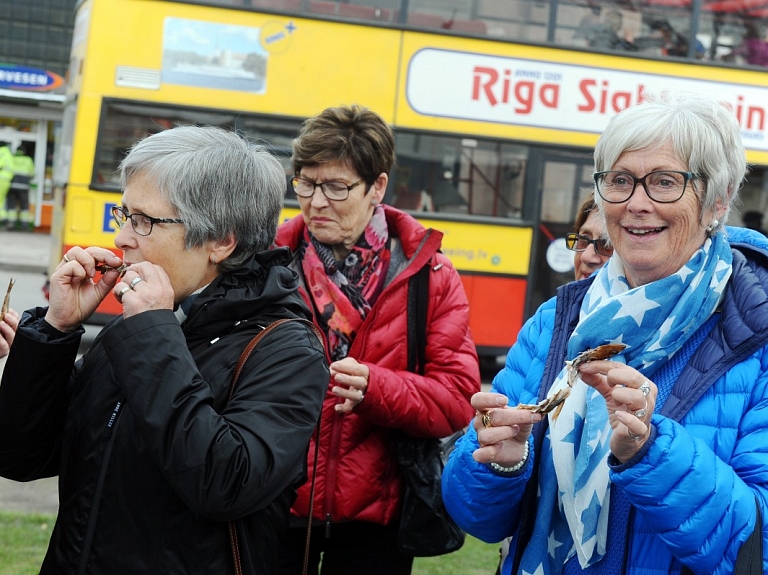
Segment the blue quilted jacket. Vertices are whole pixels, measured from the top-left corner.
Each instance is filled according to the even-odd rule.
[[[660,413],[653,415],[652,438],[634,464],[611,467],[610,479],[632,502],[625,572],[635,575],[679,574],[685,566],[694,573],[732,574],[739,548],[755,529],[757,499],[765,527],[768,506],[768,241],[764,236],[741,228],[727,228],[734,257],[732,275],[723,301],[721,318],[682,371]],[[502,477],[472,459],[472,452],[479,447],[472,425],[451,455],[443,476],[443,497],[448,511],[467,532],[486,542],[496,542],[513,535],[510,553],[502,568],[503,575],[511,575],[520,548],[528,541],[535,514],[537,458],[536,448],[546,430],[541,422],[534,427],[530,460],[519,476]],[[509,405],[538,402],[545,394],[563,364],[567,339],[577,323],[579,305],[592,279],[561,286],[556,297],[542,305],[522,329],[506,360],[506,365],[493,381],[493,391],[509,396]],[[768,569],[768,529],[763,528],[764,570]]]

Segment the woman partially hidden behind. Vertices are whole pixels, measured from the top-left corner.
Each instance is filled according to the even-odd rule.
[[[738,124],[732,112],[715,100],[692,94],[668,94],[622,111],[612,119],[595,147],[595,198],[614,252],[608,262],[591,277],[565,285],[524,326],[490,392],[475,395],[472,401],[477,413],[470,430],[455,449],[443,476],[443,496],[450,514],[470,533],[489,542],[512,536],[512,548],[502,567],[502,574],[628,574],[735,573],[740,560],[768,564],[751,541],[764,542],[766,532],[755,529],[760,515],[765,519],[768,482],[768,241],[752,230],[723,227],[745,175],[746,162]],[[571,391],[561,408],[545,415],[514,407]],[[622,352],[609,361],[603,347],[569,369],[564,362],[608,343]]]
[[[305,480],[307,446],[317,420],[329,377],[321,343],[308,326],[298,321],[287,322],[267,334],[245,364],[231,400],[227,398],[235,364],[249,342],[265,325],[282,318],[307,318],[308,311],[298,293],[296,275],[286,267],[291,255],[286,249],[269,250],[275,235],[285,187],[284,173],[278,161],[263,149],[218,128],[186,127],[162,131],[139,142],[121,163],[122,203],[112,209],[121,259],[105,248],[70,248],[52,275],[49,307],[26,311],[17,332],[0,387],[0,474],[19,482],[59,475],[60,509],[41,573],[225,574],[234,572],[227,523],[236,519],[244,574],[273,574],[278,541],[284,534],[297,487]],[[76,361],[83,324],[111,291],[122,304],[123,314],[104,328],[82,360]],[[96,266],[115,268],[97,276]]]

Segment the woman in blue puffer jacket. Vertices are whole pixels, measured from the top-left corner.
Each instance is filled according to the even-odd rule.
[[[746,161],[737,121],[730,111],[712,99],[692,94],[667,94],[623,111],[612,119],[595,148],[595,193],[615,255],[591,278],[563,286],[524,326],[490,392],[477,394],[471,400],[477,412],[468,432],[452,454],[443,476],[443,496],[450,514],[471,534],[490,543],[512,536],[511,550],[502,567],[502,574],[633,574],[744,573],[750,559],[767,568],[764,523],[768,480],[768,241],[755,231],[723,227],[745,175]],[[519,404],[536,404],[554,396],[568,398],[549,414],[514,408]],[[593,361],[572,361],[585,351],[597,348]]]

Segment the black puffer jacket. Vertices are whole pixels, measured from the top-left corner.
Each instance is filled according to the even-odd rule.
[[[183,327],[171,311],[149,311],[105,326],[85,357],[75,364],[81,332],[64,336],[43,322],[44,308],[26,312],[7,362],[0,390],[0,475],[22,481],[59,475],[60,511],[41,573],[224,574],[233,572],[226,521],[238,519],[245,573],[270,573],[280,536],[286,527],[296,488],[305,480],[307,447],[328,385],[328,369],[320,342],[305,324],[291,321],[267,335],[252,354],[240,376],[234,396],[226,402],[233,370],[242,351],[261,327],[281,317],[307,317],[308,312],[298,294],[295,274],[284,266],[290,258],[287,248],[260,253],[241,269],[221,275],[198,296]]]

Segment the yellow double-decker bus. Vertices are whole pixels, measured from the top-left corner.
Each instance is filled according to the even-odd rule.
[[[640,102],[645,94],[672,90],[707,91],[730,105],[740,121],[753,169],[742,195],[746,208],[763,210],[768,200],[766,119],[768,74],[739,53],[740,12],[702,0],[623,2],[587,0],[359,0],[355,2],[302,0],[230,0],[186,2],[167,0],[85,0],[78,4],[61,144],[54,176],[56,194],[52,233],[60,243],[53,259],[73,245],[113,245],[115,230],[108,213],[121,200],[116,169],[126,150],[143,136],[181,124],[221,125],[268,145],[281,160],[289,178],[291,141],[303,121],[328,106],[353,103],[367,106],[382,115],[395,129],[397,159],[385,201],[414,214],[420,221],[445,233],[443,248],[461,274],[471,305],[470,327],[482,356],[505,354],[526,317],[572,275],[571,256],[560,239],[570,228],[576,208],[592,184],[592,149],[601,130],[617,111]],[[120,311],[111,297],[99,309],[102,318]],[[297,203],[286,194],[285,216],[296,214]],[[663,33],[674,26],[681,30],[673,43]]]

